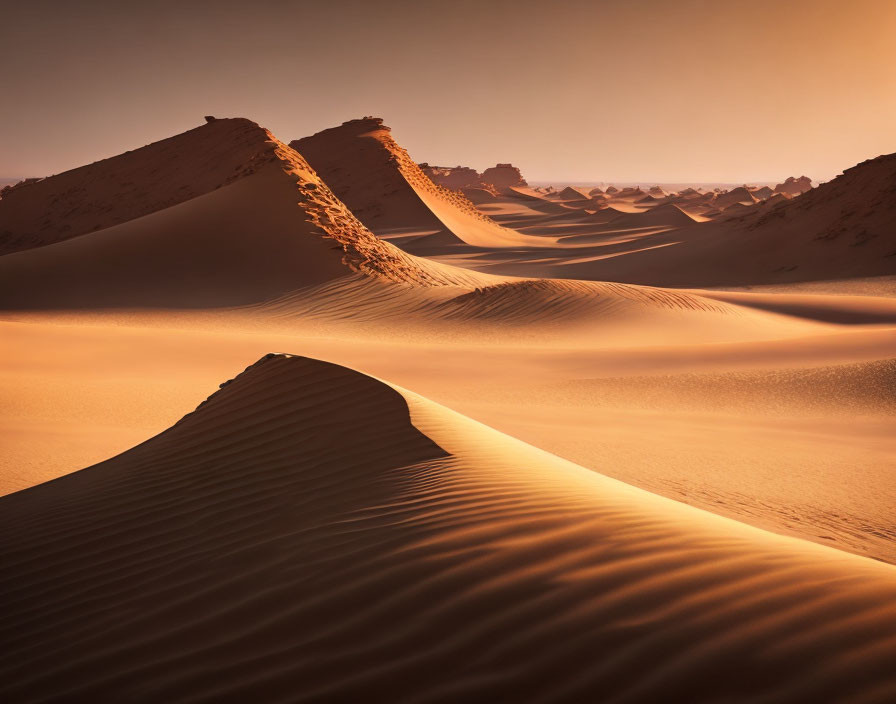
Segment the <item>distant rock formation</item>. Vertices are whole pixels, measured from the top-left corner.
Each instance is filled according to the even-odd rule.
[[[461,190],[467,188],[478,188],[484,186],[479,173],[474,169],[463,166],[447,167],[431,165],[427,163],[419,163],[421,169],[435,184],[454,190]]]
[[[812,184],[811,179],[806,176],[802,176],[798,178],[792,177],[788,177],[783,183],[779,184],[775,187],[774,192],[794,196],[801,194],[812,189]]]
[[[419,164],[422,171],[436,184],[448,189],[459,190],[474,188],[481,189],[496,193],[504,189],[514,187],[527,187],[528,183],[522,176],[520,170],[511,164],[498,164],[494,167],[488,168],[481,174],[469,167],[462,166],[448,167],[431,165],[425,162]]]
[[[527,187],[528,183],[523,177],[519,169],[508,163],[498,163],[495,167],[487,168],[481,175],[481,180],[485,183],[491,185],[500,190],[501,189],[512,187]]]

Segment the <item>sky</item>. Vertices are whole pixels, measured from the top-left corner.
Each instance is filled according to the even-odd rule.
[[[250,117],[287,142],[362,115],[380,116],[417,161],[482,168],[511,161],[532,181],[581,181],[731,182],[772,181],[803,174],[824,181],[860,161],[896,149],[896,0],[751,0],[642,0],[638,1],[530,0],[313,0],[147,0],[141,3],[101,0],[0,0],[0,177],[45,176],[120,153],[197,126],[205,115]]]

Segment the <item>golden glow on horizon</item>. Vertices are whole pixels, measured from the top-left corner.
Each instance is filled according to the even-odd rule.
[[[417,160],[446,165],[465,164],[480,169],[500,161],[513,161],[530,180],[705,181],[775,180],[797,173],[824,180],[859,161],[896,150],[893,127],[896,110],[896,3],[889,0],[761,2],[645,2],[632,6],[621,3],[519,1],[423,3],[405,1],[312,3],[279,1],[250,4],[160,2],[150,7],[120,6],[106,0],[69,6],[38,0],[8,9],[0,33],[0,57],[7,68],[3,89],[0,178],[55,173],[197,126],[205,114],[248,116],[288,141],[363,114],[381,115]]]

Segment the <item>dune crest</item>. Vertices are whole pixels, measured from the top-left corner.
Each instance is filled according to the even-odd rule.
[[[250,120],[216,120],[172,139],[88,167],[93,178],[78,196],[85,208],[108,210],[112,222],[122,219],[114,210],[115,195],[102,186],[126,173],[153,173],[161,180],[179,173],[183,179],[196,178],[200,183],[220,181],[225,170],[234,172],[209,191],[173,205],[151,199],[146,204],[159,209],[100,230],[0,257],[0,304],[4,308],[47,308],[171,306],[178,308],[215,307],[247,304],[270,300],[309,285],[316,285],[356,273],[387,282],[407,285],[442,286],[482,280],[480,276],[415,257],[376,237],[345,207],[300,155]],[[28,186],[30,200],[45,199],[65,187],[74,171]],[[207,160],[218,153],[244,159],[234,171],[226,160],[211,179]],[[66,230],[57,220],[54,232]],[[47,283],[39,288],[32,285],[39,279]],[[176,160],[169,152],[178,149]]]
[[[542,246],[544,241],[523,235],[500,225],[482,213],[462,194],[435,184],[392,137],[390,128],[379,118],[367,117],[346,122],[341,125],[292,142],[290,146],[302,154],[352,212],[374,232],[381,235],[391,231],[410,231],[439,237],[440,242],[486,247]]]
[[[896,568],[794,539],[782,538],[648,494],[529,447],[394,386],[336,365],[289,355],[267,355],[164,433],[104,463],[0,499],[2,633],[9,652],[0,667],[0,689],[7,701],[42,701],[63,696],[95,701],[275,700],[402,701],[414,697],[437,701],[576,701],[611,698],[617,701],[840,700],[884,701],[896,686],[892,663],[896,623]]]

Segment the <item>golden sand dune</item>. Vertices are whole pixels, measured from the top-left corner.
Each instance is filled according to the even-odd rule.
[[[623,213],[609,221],[609,224],[615,227],[660,227],[675,228],[688,226],[706,219],[690,214],[674,203],[665,203],[639,213]],[[600,211],[594,215],[598,215],[604,211]]]
[[[340,202],[301,157],[262,128],[244,119],[219,120],[185,134],[202,149],[216,144],[216,151],[227,152],[228,145],[243,146],[250,157],[233,182],[191,199],[108,228],[56,244],[8,255],[0,259],[0,304],[4,308],[120,308],[153,306],[183,308],[220,307],[270,300],[306,285],[318,284],[358,272],[384,282],[438,286],[483,280],[480,276],[413,257],[376,237]],[[114,181],[124,164],[128,173],[154,169],[170,150],[167,140],[92,166],[99,182]],[[202,180],[206,167],[205,152],[187,148],[176,163],[182,177]],[[65,174],[36,184],[50,188],[58,178],[64,186],[69,176]],[[65,218],[53,224],[60,229]]]
[[[798,540],[782,538],[645,493],[510,439],[411,393],[342,367],[289,355],[267,355],[164,433],[106,462],[0,500],[4,658],[0,690],[7,701],[323,701],[842,701],[887,702],[896,694],[896,568]]]
[[[378,118],[362,118],[289,143],[293,148],[302,154],[339,197],[363,223],[378,235],[396,232],[417,237],[425,233],[438,233],[438,242],[447,245],[466,244],[481,247],[504,247],[541,246],[542,242],[499,225],[481,212],[463,195],[434,184],[391,135],[390,129]]]
[[[0,199],[0,254],[41,246],[113,226],[203,195],[254,173],[271,159],[272,149],[260,135],[259,126],[247,119],[226,119],[216,121],[132,151],[59,174],[15,189]]]
[[[483,274],[413,256],[373,235],[335,195],[299,154],[247,119],[217,120],[187,134],[204,148],[224,152],[231,141],[252,156],[235,181],[188,200],[95,232],[0,257],[0,309],[7,311],[168,309],[225,311],[237,308],[261,318],[310,318],[352,322],[389,319],[399,326],[445,320],[493,323],[516,326],[575,320],[596,323],[628,314],[635,320],[648,311],[667,316],[669,324],[679,324],[683,313],[724,314],[735,312],[776,327],[770,317],[691,294],[605,283],[516,279]],[[161,142],[97,165],[91,172],[102,182],[110,181],[126,165],[128,173],[153,168],[167,157],[171,145]],[[207,167],[204,150],[185,149],[176,166],[184,178]],[[373,138],[375,154],[393,153]],[[40,183],[48,188],[63,174]],[[472,328],[460,334],[480,334]]]

